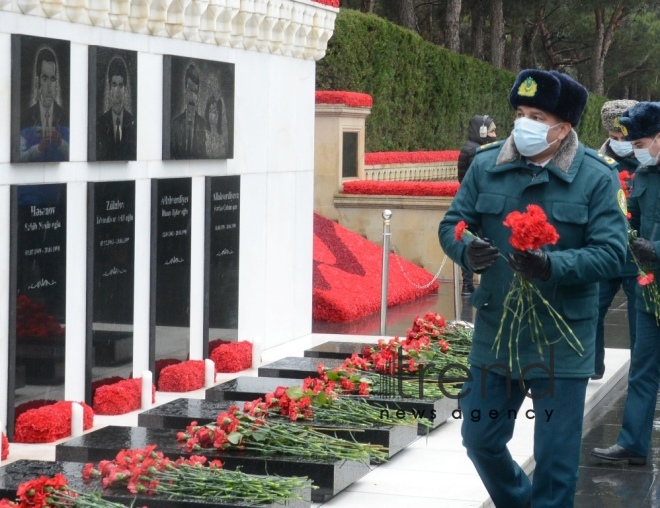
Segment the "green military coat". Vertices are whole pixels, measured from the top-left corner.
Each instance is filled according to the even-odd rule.
[[[660,166],[640,166],[635,173],[633,185],[628,202],[628,210],[631,215],[630,224],[631,228],[638,232],[638,236],[653,242],[656,254],[660,260]],[[654,314],[655,310],[653,302],[643,294],[642,287],[638,285],[637,289],[636,309]],[[660,263],[651,263],[649,267],[656,279],[660,276],[658,270]]]
[[[524,378],[560,377],[586,378],[594,374],[595,329],[598,311],[598,281],[618,276],[625,261],[627,246],[627,226],[620,199],[621,192],[615,162],[579,143],[575,132],[571,131],[549,163],[544,168],[529,166],[515,148],[512,138],[483,147],[477,154],[457,194],[439,227],[440,243],[446,254],[463,268],[467,268],[466,247],[471,240],[464,235],[462,243],[454,238],[454,228],[463,219],[481,238],[487,238],[505,254],[513,251],[509,243],[510,229],[502,224],[511,211],[525,211],[527,204],[539,204],[560,236],[556,244],[543,247],[547,252],[551,263],[551,275],[547,281],[534,280],[544,297],[564,318],[584,347],[584,353],[580,356],[561,338],[551,318],[542,305],[536,306],[548,341],[554,343],[552,355],[546,345],[540,353],[536,343],[532,342],[528,328],[523,328],[518,335],[518,351],[519,365],[514,364],[511,374],[514,379],[527,367],[537,364],[545,366],[528,369]],[[473,366],[488,368],[496,363],[509,365],[508,337],[503,337],[499,352],[492,347],[503,314],[503,303],[512,281],[513,272],[504,259],[500,258],[481,275],[481,283],[471,297],[471,303],[476,309],[474,336],[469,362]]]

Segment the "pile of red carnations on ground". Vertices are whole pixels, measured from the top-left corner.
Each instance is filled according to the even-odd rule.
[[[313,319],[317,321],[336,322],[350,321],[380,310],[381,282],[382,248],[359,235],[320,215],[314,214],[313,282]],[[388,290],[388,305],[394,305],[420,297],[438,290],[438,281],[433,281],[433,274],[402,258],[390,253],[390,270]]]

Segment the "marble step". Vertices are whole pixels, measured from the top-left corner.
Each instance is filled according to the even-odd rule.
[[[350,358],[354,353],[362,357],[365,346],[376,347],[375,343],[350,342],[334,341],[329,341],[319,345],[305,350],[304,353],[304,357],[325,359],[327,358],[343,360],[346,358]]]
[[[174,459],[184,456],[201,455],[221,460],[226,469],[234,470],[240,467],[246,474],[308,477],[317,488],[312,490],[311,499],[315,502],[325,502],[368,473],[371,469],[369,465],[361,462],[344,460],[333,461],[294,456],[278,455],[265,455],[252,451],[226,451],[206,450],[186,452],[185,444],[177,440],[177,430],[137,427],[108,426],[56,445],[55,459],[59,461],[96,463],[101,460],[112,460],[121,449],[143,448],[149,445],[156,445],[158,450],[168,457]]]
[[[238,401],[213,401],[196,399],[180,398],[143,412],[138,415],[138,425],[142,427],[165,428],[183,430],[193,421],[197,421],[201,426],[215,421],[219,413],[227,410],[230,406],[235,405],[242,408],[244,402]],[[308,425],[327,435],[358,442],[379,445],[387,448],[388,456],[391,457],[418,439],[416,427],[384,425],[378,427],[364,428],[354,425],[331,425],[324,422],[304,421],[299,421],[294,424]]]
[[[274,377],[303,379],[310,377],[318,377],[318,367],[319,363],[323,363],[326,368],[333,369],[343,364],[343,359],[324,358],[296,357],[291,356],[280,359],[258,368],[258,377]]]
[[[100,480],[84,481],[82,477],[82,470],[84,466],[83,462],[49,461],[39,461],[19,460],[4,466],[0,467],[0,498],[15,499],[17,489],[21,483],[35,479],[43,475],[51,477],[58,473],[62,473],[67,479],[68,485],[76,491],[86,493],[100,493],[104,499],[129,506],[147,506],[151,508],[246,508],[245,503],[229,503],[214,501],[203,501],[191,499],[173,499],[158,495],[140,495],[136,496],[128,491],[126,487],[103,489]],[[257,504],[248,506],[263,508],[310,508],[311,486],[300,492],[301,497],[306,500],[291,500],[285,503]]]

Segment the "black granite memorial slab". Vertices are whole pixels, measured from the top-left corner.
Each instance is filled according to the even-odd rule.
[[[304,356],[312,358],[327,358],[343,360],[351,357],[354,353],[362,357],[365,346],[376,346],[376,343],[347,342],[334,341],[329,341],[304,351]]]
[[[331,369],[343,365],[343,359],[324,359],[304,357],[286,357],[258,368],[258,377],[275,377],[299,379],[304,379],[308,377],[312,377],[316,378],[318,375],[318,367],[319,363],[323,363],[324,367]]]
[[[205,293],[209,296],[206,300],[205,319],[207,323],[208,336],[205,341],[205,349],[209,340],[221,339],[228,340],[238,340],[238,330],[239,248],[240,242],[240,176],[207,177],[206,184],[207,235],[205,248],[207,264],[205,272]],[[208,356],[206,348],[204,354]]]
[[[79,437],[71,439],[56,446],[55,460],[74,462],[95,462],[113,459],[121,449],[143,448],[149,445],[156,445],[158,450],[168,457],[174,459],[184,456],[201,455],[221,460],[225,469],[234,470],[238,468],[246,474],[308,477],[317,488],[312,491],[312,502],[325,502],[369,472],[370,466],[364,463],[344,460],[328,461],[295,456],[273,455],[266,455],[253,451],[226,451],[206,450],[187,452],[184,443],[177,440],[178,430],[137,427],[108,426]]]
[[[128,378],[132,371],[133,347],[135,219],[135,181],[88,182],[87,306],[87,360],[88,378],[86,384],[86,402],[92,404],[92,382],[111,376]],[[113,367],[112,372],[108,371],[107,367]]]
[[[232,404],[242,408],[245,401],[222,401],[218,402],[196,399],[180,398],[143,412],[138,415],[138,425],[143,427],[168,428],[183,430],[193,421],[197,421],[201,425],[215,422],[219,413],[226,411]],[[365,428],[354,425],[345,425],[337,426],[322,422],[304,420],[297,423],[310,426],[323,433],[335,437],[363,443],[379,445],[388,448],[388,456],[391,457],[417,439],[417,428],[411,427],[384,425],[379,427]]]
[[[256,377],[240,376],[235,379],[220,383],[206,390],[205,395],[205,400],[212,401],[251,401],[263,396],[267,393],[273,392],[280,386],[288,387],[295,386],[302,386],[302,380],[290,378]]]
[[[169,499],[159,495],[149,495],[135,496],[126,489],[112,488],[102,489],[100,481],[83,481],[82,474],[84,463],[79,462],[47,461],[36,461],[20,460],[10,464],[0,467],[0,498],[14,499],[16,495],[16,490],[21,483],[35,479],[42,476],[52,477],[61,472],[67,479],[68,486],[81,493],[100,493],[104,499],[129,506],[146,506],[153,508],[242,508],[249,506],[264,508],[306,508],[311,506],[311,489],[305,489],[299,493],[304,500],[291,500],[285,503],[261,504],[248,505],[244,503],[229,503],[214,501],[202,501],[190,499]]]
[[[161,360],[186,360],[189,354],[190,328],[191,239],[191,226],[192,182],[191,178],[152,179],[152,276],[151,299],[154,306],[151,319],[150,361],[155,363]],[[151,364],[155,383],[159,370],[156,365]]]
[[[446,398],[408,398],[397,396],[388,397],[376,395],[365,397],[359,397],[374,405],[385,408],[390,408],[390,415],[398,416],[395,411],[399,410],[403,411],[402,415],[428,419],[432,422],[431,430],[436,428],[447,421],[451,416],[452,411],[458,408],[458,403],[456,399]],[[292,386],[301,385],[302,380],[291,378],[263,377],[247,377],[243,376],[217,385],[206,390],[205,399],[215,401],[251,401],[273,391],[280,386]],[[418,434],[422,435],[428,433],[428,427],[420,424],[418,428]],[[393,388],[396,390],[396,383]]]
[[[66,243],[66,184],[46,184],[41,185],[20,185],[11,187],[10,225],[9,338],[8,371],[8,407],[7,424],[9,437],[13,436],[14,416],[14,407],[37,399],[62,400],[65,362]],[[20,388],[22,384],[30,387],[25,390]]]

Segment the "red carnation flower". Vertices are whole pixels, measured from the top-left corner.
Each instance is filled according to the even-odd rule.
[[[642,286],[646,286],[653,283],[654,281],[654,274],[650,272],[646,272],[639,275],[638,275],[637,279],[638,283]]]
[[[462,239],[464,232],[467,228],[468,226],[466,222],[461,220],[456,226],[455,229],[455,239],[460,242]]]
[[[526,213],[515,211],[508,214],[503,224],[512,230],[510,239],[510,243],[516,250],[525,251],[532,249],[540,249],[543,245],[550,244],[556,244],[559,236],[554,226],[547,222],[547,217],[541,208],[537,205],[530,204],[526,207],[527,211]]]

